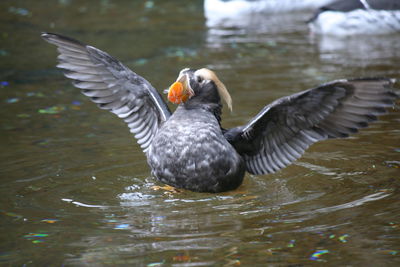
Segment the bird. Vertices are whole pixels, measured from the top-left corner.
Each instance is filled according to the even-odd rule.
[[[400,33],[400,1],[396,0],[337,0],[325,5],[319,7],[314,14],[313,17],[308,20],[309,27],[312,33],[323,35],[345,36],[356,35],[376,35],[396,33]]]
[[[220,26],[241,25],[240,20],[246,19],[246,16],[252,16],[256,13],[278,13],[295,11],[309,9],[317,8],[328,3],[333,0],[204,0],[204,12],[207,22],[208,27]]]
[[[226,14],[258,12],[283,12],[316,8],[323,5],[327,4],[333,0],[204,0],[204,8],[206,12],[209,11],[218,13],[222,14]]]
[[[216,193],[237,189],[242,183],[246,172],[256,175],[273,173],[289,165],[299,158],[309,146],[316,142],[331,138],[344,138],[367,126],[394,105],[399,96],[394,89],[395,80],[386,78],[364,78],[335,80],[310,89],[280,98],[262,108],[259,113],[249,120],[246,124],[227,129],[222,127],[221,118],[223,103],[232,111],[232,99],[226,87],[213,70],[205,68],[195,69],[185,68],[180,71],[177,78],[167,90],[167,97],[170,102],[177,105],[176,110],[172,113],[160,94],[146,79],[129,69],[116,59],[103,51],[74,39],[53,33],[42,33],[42,38],[48,42],[57,46],[59,63],[57,67],[64,70],[64,75],[73,80],[73,84],[102,109],[108,110],[124,120],[145,154],[153,176],[159,181],[173,187],[198,192]]]

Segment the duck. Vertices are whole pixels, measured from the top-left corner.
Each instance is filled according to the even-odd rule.
[[[365,78],[336,80],[278,99],[262,108],[259,113],[249,120],[246,124],[226,129],[222,127],[221,120],[223,103],[232,111],[232,99],[226,87],[214,72],[207,68],[194,69],[186,67],[180,71],[177,78],[166,91],[168,101],[177,106],[173,114],[162,96],[146,79],[132,71],[106,52],[66,36],[52,33],[41,33],[44,40],[56,46],[59,54],[57,67],[64,70],[64,75],[73,81],[73,85],[77,88],[101,109],[110,111],[125,122],[146,156],[153,177],[163,183],[173,187],[198,192],[216,193],[237,189],[242,183],[246,172],[255,175],[269,174],[279,171],[295,161],[314,143],[331,138],[344,138],[367,126],[394,105],[395,101],[399,96],[394,90],[394,80],[386,78]]]
[[[314,9],[326,4],[333,0],[204,0],[204,11],[207,27],[222,26],[220,25],[230,27],[236,19],[239,20],[243,19],[242,17],[250,16],[256,13],[278,13],[295,11],[309,9]],[[236,21],[236,25],[241,21]]]
[[[400,1],[396,0],[338,0],[322,6],[317,9],[312,18],[307,21],[311,32],[314,34],[323,35],[344,36],[344,37],[352,35],[380,35],[385,34],[400,33]]]

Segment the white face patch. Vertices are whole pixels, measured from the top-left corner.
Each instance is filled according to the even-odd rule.
[[[198,70],[193,74],[197,77],[200,77],[205,80],[213,81],[217,87],[218,92],[221,98],[225,101],[228,106],[228,107],[232,112],[232,100],[230,95],[224,84],[222,83],[214,72],[206,68],[203,68]]]

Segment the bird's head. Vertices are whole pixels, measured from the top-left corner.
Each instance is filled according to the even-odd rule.
[[[214,72],[208,69],[204,68],[196,70],[186,68],[181,70],[177,79],[168,89],[168,100],[173,103],[178,104],[184,103],[203,104],[219,104],[221,98],[225,101],[231,111],[232,109],[232,102],[231,97],[224,84],[219,79]]]

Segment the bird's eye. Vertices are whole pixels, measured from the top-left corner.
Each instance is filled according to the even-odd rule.
[[[204,79],[202,78],[204,77],[198,76],[197,77],[197,82],[199,83],[203,82]]]

